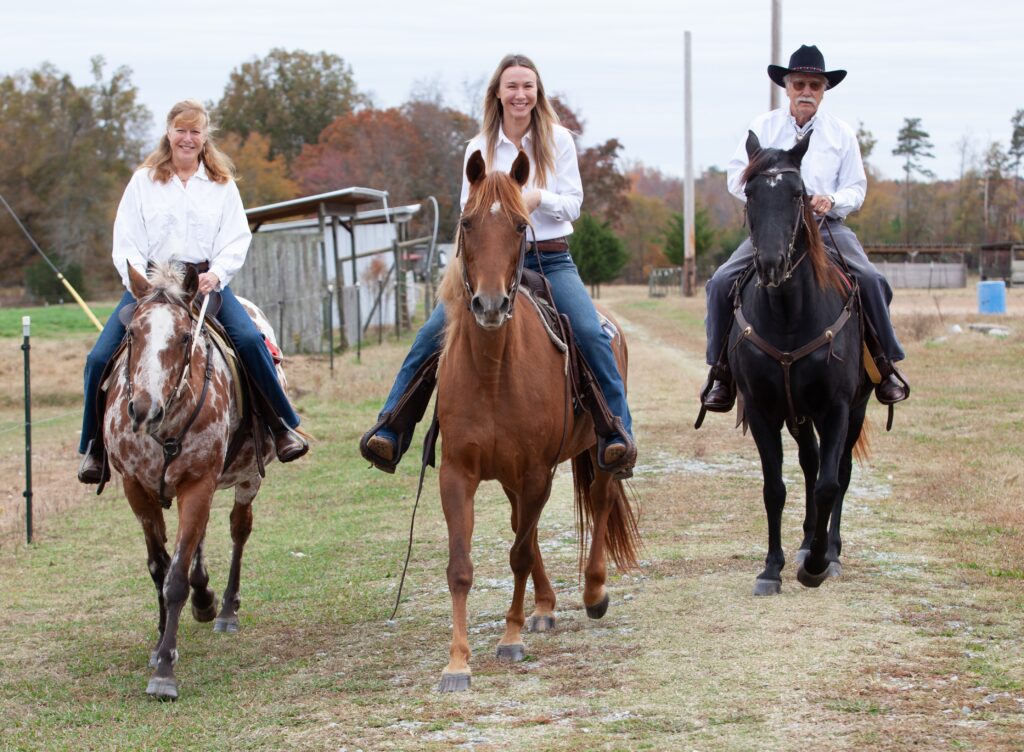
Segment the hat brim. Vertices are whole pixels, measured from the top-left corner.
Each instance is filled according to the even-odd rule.
[[[827,81],[827,88],[831,89],[835,87],[844,80],[847,74],[847,70],[821,71],[817,71],[795,70],[776,65],[769,65],[767,69],[769,77],[772,81],[781,87],[785,87],[784,77],[791,73],[816,73],[825,77]]]

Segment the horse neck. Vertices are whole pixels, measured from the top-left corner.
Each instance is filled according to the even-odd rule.
[[[472,314],[465,307],[461,307],[451,322],[456,328],[453,338],[448,347],[449,352],[454,351],[463,352],[472,365],[472,372],[480,383],[486,387],[498,387],[508,375],[507,363],[516,362],[517,354],[521,348],[523,319],[519,313],[506,320],[503,326],[496,330],[486,330],[477,325]]]
[[[817,319],[818,305],[820,297],[810,257],[804,257],[808,250],[808,241],[802,232],[794,245],[794,258],[799,261],[790,278],[775,288],[757,288],[769,316],[774,330],[780,332],[798,332]]]

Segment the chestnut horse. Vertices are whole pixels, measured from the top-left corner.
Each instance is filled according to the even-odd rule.
[[[126,332],[127,348],[112,372],[103,424],[105,444],[112,466],[121,473],[128,502],[143,528],[148,554],[148,568],[157,590],[159,606],[159,640],[149,662],[154,670],[146,692],[162,699],[177,699],[178,693],[174,672],[179,616],[191,589],[192,614],[200,623],[215,620],[215,632],[238,632],[239,586],[242,553],[252,527],[252,502],[260,487],[261,479],[253,436],[248,436],[228,468],[224,467],[230,440],[243,415],[228,363],[205,329],[196,333],[189,310],[198,288],[195,269],[175,266],[154,268],[148,280],[129,266],[131,291],[138,303]],[[203,548],[214,490],[231,487],[236,490],[230,520],[233,547],[229,577],[219,614],[214,592],[209,588]],[[178,527],[173,556],[166,552],[166,530],[161,501],[167,506],[177,496]],[[263,315],[250,302],[242,301],[260,330],[273,342],[273,333]],[[274,457],[273,443],[268,433],[261,449],[264,464]]]
[[[568,400],[566,356],[552,344],[544,324],[524,293],[519,293],[516,315],[512,316],[526,244],[528,212],[520,194],[529,174],[529,159],[521,151],[509,174],[487,173],[479,150],[468,161],[469,196],[459,226],[459,254],[442,283],[440,292],[447,318],[446,341],[439,364],[437,407],[442,443],[440,492],[449,535],[448,582],[453,606],[453,637],[439,690],[460,691],[470,688],[470,651],[467,638],[467,599],[474,577],[470,554],[474,520],[474,495],[481,480],[499,480],[511,504],[511,525],[515,536],[509,557],[515,585],[504,634],[497,645],[497,657],[515,661],[523,660],[524,600],[528,576],[532,575],[536,595],[530,630],[543,631],[554,625],[555,593],[545,572],[537,540],[538,519],[551,491],[554,469],[561,461],[572,459],[584,583],[583,601],[590,618],[603,617],[609,601],[605,588],[607,553],[621,569],[635,566],[639,541],[636,520],[621,483],[597,468],[595,429],[588,413],[575,414]],[[621,331],[612,344],[625,382],[627,354]],[[583,542],[589,532],[591,547],[583,565]]]

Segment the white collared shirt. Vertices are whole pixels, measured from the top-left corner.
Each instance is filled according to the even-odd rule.
[[[126,188],[118,208],[113,229],[113,262],[125,285],[129,290],[128,265],[145,275],[147,262],[166,263],[172,259],[194,263],[209,262],[211,272],[217,276],[222,287],[227,286],[244,262],[252,238],[235,181],[217,183],[211,180],[201,162],[198,170],[184,185],[175,174],[166,184],[153,180],[148,168],[137,169]]]
[[[583,195],[576,148],[571,134],[565,127],[555,124],[553,128],[554,148],[554,174],[547,174],[546,188],[540,188],[541,202],[537,209],[531,213],[530,217],[536,239],[540,241],[567,236],[573,232],[572,222],[579,218]],[[488,171],[509,171],[519,151],[515,144],[500,129],[494,157],[494,163],[488,166]],[[465,167],[471,155],[478,150],[487,158],[486,136],[479,134],[468,143],[464,159],[462,188],[460,204],[464,210],[468,198],[469,184],[465,174]],[[537,188],[534,178],[535,170],[532,147],[532,131],[523,136],[523,148],[531,159],[531,173],[523,191]]]
[[[807,152],[801,161],[801,175],[808,194],[834,197],[835,205],[828,215],[843,218],[859,209],[864,201],[867,183],[859,146],[854,130],[843,121],[819,109],[815,115],[801,131],[813,130]],[[796,143],[797,125],[787,106],[758,116],[748,128],[754,132],[763,148],[791,149]],[[727,166],[728,188],[733,195],[745,202],[742,175],[748,164],[745,136]]]

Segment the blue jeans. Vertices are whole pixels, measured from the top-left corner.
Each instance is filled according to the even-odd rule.
[[[216,317],[224,327],[251,379],[267,398],[277,415],[293,428],[299,426],[299,420],[280,384],[272,358],[259,331],[228,286],[221,290],[222,305]],[[131,293],[126,291],[112,315],[108,319],[96,343],[87,357],[84,375],[85,400],[79,453],[85,453],[89,441],[95,437],[99,428],[96,402],[103,370],[127,332],[118,317],[119,310],[136,301]]]
[[[543,271],[549,281],[556,308],[569,318],[579,349],[595,376],[613,415],[621,418],[625,428],[632,437],[632,424],[624,387],[611,347],[611,339],[601,326],[595,307],[581,280],[570,253],[542,253]],[[419,331],[411,349],[401,367],[381,413],[394,409],[416,372],[429,357],[443,346],[445,315],[443,304],[439,304]],[[525,266],[535,271],[540,271],[535,253],[529,252],[526,257]],[[391,431],[382,428],[378,434],[393,441],[397,439]]]
[[[830,218],[820,231],[827,246],[833,241],[859,284],[865,314],[877,332],[884,355],[893,363],[906,358],[892,325],[888,307],[892,297],[892,290],[886,279],[869,260],[854,232],[839,220]],[[707,305],[706,321],[707,341],[706,361],[709,366],[718,363],[732,324],[733,302],[731,295],[733,286],[754,255],[749,236],[706,283]]]

